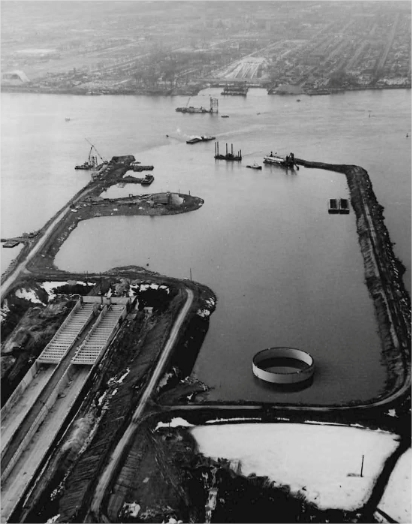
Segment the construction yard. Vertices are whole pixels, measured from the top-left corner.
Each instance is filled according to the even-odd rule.
[[[410,366],[410,302],[402,282],[402,265],[396,258],[366,171],[356,166],[330,165],[296,159],[297,164],[342,172],[346,175],[356,216],[367,285],[374,302],[388,377],[384,396],[369,402],[326,406],[278,405],[240,401],[233,403],[206,402],[207,385],[190,376],[218,300],[211,289],[192,281],[170,278],[137,266],[115,268],[101,274],[64,272],[54,267],[54,259],[63,242],[81,220],[116,214],[171,214],[197,210],[204,200],[188,195],[167,193],[135,196],[121,199],[102,199],[102,190],[122,181],[132,159],[115,158],[102,177],[96,177],[35,235],[31,237],[2,281],[2,520],[10,522],[187,522],[259,521],[298,522],[378,522],[377,511],[393,468],[410,445]],[[323,487],[310,474],[316,467],[308,462],[306,474],[299,466],[304,459],[293,452],[292,437],[301,435],[303,423],[309,439],[325,443],[316,451],[337,458],[349,448],[336,449],[332,444],[345,435],[363,435],[356,452],[350,452],[345,463],[322,473]],[[258,456],[268,441],[280,437],[285,452],[261,463]],[[363,449],[371,462],[365,480],[356,470]],[[371,459],[376,440],[385,440],[385,452]],[[240,448],[245,430],[256,447]],[[339,436],[331,436],[333,425],[341,426]],[[289,479],[286,473],[297,466],[301,469]],[[279,463],[290,453],[288,467]]]

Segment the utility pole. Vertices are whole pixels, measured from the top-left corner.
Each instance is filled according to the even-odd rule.
[[[362,455],[362,459],[361,468],[360,477],[363,477],[363,471],[364,459],[364,455]]]

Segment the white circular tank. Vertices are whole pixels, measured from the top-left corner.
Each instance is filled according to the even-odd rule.
[[[313,358],[310,354],[299,349],[286,347],[275,347],[260,351],[254,356],[252,367],[254,375],[260,379],[275,384],[294,384],[307,381],[313,376],[315,367]]]

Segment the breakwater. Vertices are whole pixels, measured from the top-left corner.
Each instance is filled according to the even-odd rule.
[[[382,356],[385,362],[387,370],[387,377],[385,397],[405,389],[410,384],[410,340],[411,310],[410,297],[404,285],[402,276],[406,269],[401,261],[397,259],[393,251],[393,245],[384,222],[383,207],[378,202],[369,176],[366,170],[358,166],[352,165],[339,165],[307,161],[300,159],[296,159],[296,163],[305,167],[329,170],[339,172],[346,176],[350,192],[351,202],[356,215],[358,237],[364,262],[366,284],[373,301],[378,322],[378,326],[382,349]]]

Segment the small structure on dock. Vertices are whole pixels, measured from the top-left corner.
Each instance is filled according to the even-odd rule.
[[[215,154],[214,158],[221,160],[219,159],[230,161],[241,161],[242,159],[241,150],[238,151],[237,155],[234,154],[233,149],[233,144],[231,144],[231,150],[229,153],[228,149],[228,145],[226,142],[226,154],[224,155],[219,153],[219,142],[215,142]]]

